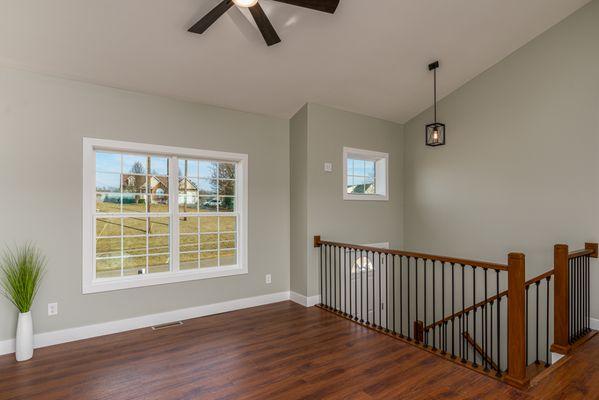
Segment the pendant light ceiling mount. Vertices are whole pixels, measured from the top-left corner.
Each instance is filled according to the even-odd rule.
[[[428,65],[429,71],[433,71],[434,77],[434,123],[426,125],[425,130],[425,142],[427,146],[434,146],[432,147],[443,145],[445,144],[446,130],[445,124],[437,122],[437,81],[436,77],[437,71],[440,65],[438,60]]]

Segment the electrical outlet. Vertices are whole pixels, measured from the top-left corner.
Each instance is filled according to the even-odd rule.
[[[271,274],[267,274],[265,277],[265,282],[266,284],[270,284],[272,283],[272,279]]]
[[[58,303],[48,303],[48,314],[49,316],[53,316],[58,314]]]

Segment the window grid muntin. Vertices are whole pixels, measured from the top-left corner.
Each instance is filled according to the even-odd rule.
[[[189,165],[187,168],[187,174],[177,171],[178,179],[194,178],[201,182],[203,180],[212,181],[216,181],[216,187],[213,192],[216,194],[200,194],[198,186],[198,198],[197,211],[180,212],[180,204],[178,208],[179,225],[181,224],[181,219],[187,217],[192,217],[196,219],[197,223],[195,232],[182,232],[179,226],[179,246],[178,251],[180,255],[185,254],[198,254],[197,267],[192,269],[202,270],[204,268],[219,268],[223,266],[221,262],[221,250],[232,250],[234,249],[220,247],[221,242],[220,238],[222,234],[227,234],[234,233],[237,240],[239,233],[239,228],[240,214],[238,208],[239,189],[238,184],[238,162],[211,160],[196,158],[185,158],[178,160],[178,169],[182,165],[197,164],[196,175],[189,175]],[[195,237],[198,251],[181,251],[182,242],[181,237]],[[209,234],[217,235],[216,242],[216,249],[202,250],[202,235],[211,235]],[[221,217],[231,217],[235,218],[235,231],[220,231]],[[216,198],[216,211],[201,211],[201,197],[208,198]],[[202,261],[201,254],[216,253],[216,266],[202,267]],[[202,231],[201,220],[212,217],[216,219],[216,231]],[[221,178],[221,165],[230,165],[234,167],[233,178]],[[233,182],[233,195],[221,195],[221,182]],[[221,211],[221,199],[228,198],[233,199],[233,211]],[[206,164],[215,166],[215,173],[211,176],[203,175],[201,171],[201,166]],[[239,243],[236,239],[235,256],[236,261],[235,264],[239,264]],[[185,189],[184,198],[187,199],[187,184],[184,185]],[[186,243],[182,245],[188,247],[194,245]],[[177,189],[180,190],[181,185],[177,184]]]
[[[377,187],[376,160],[366,158],[362,158],[354,156],[348,156],[346,163],[347,172],[346,177],[346,193],[348,194],[362,196],[364,195],[369,196],[377,194]],[[363,193],[351,191],[349,190],[350,184],[349,186],[350,179],[354,179],[357,178],[361,178],[363,181],[364,191]],[[355,166],[352,165],[351,170],[350,167],[350,163],[354,163],[356,161],[364,161],[363,175],[355,174]],[[366,163],[372,163],[373,173],[372,177],[368,175],[367,170]],[[370,179],[372,180],[372,193],[366,191],[366,187],[365,187]],[[352,185],[354,188],[360,185],[359,184]],[[350,170],[354,172],[354,174],[350,173]]]
[[[146,258],[142,274],[150,274],[150,258],[154,258],[161,256],[167,256],[167,260],[168,272],[173,272],[172,253],[172,244],[170,239],[168,245],[168,253],[150,253],[150,239],[156,237],[172,237],[172,231],[171,203],[169,194],[160,197],[166,197],[169,211],[152,212],[151,208],[153,195],[150,188],[151,180],[153,176],[166,178],[168,194],[170,191],[170,169],[171,157],[148,153],[101,151],[94,151],[94,175],[97,179],[98,174],[111,174],[119,176],[119,183],[120,193],[110,192],[98,192],[97,181],[94,186],[95,194],[95,205],[93,215],[93,223],[94,239],[93,243],[94,255],[94,279],[99,279],[96,265],[99,260],[103,261],[120,258],[120,278],[125,277],[125,261],[134,258]],[[97,221],[104,218],[120,219],[120,256],[106,257],[98,257],[97,244],[99,239],[108,239],[97,235]],[[98,212],[98,195],[111,195],[120,197],[120,213]],[[145,237],[145,255],[125,255],[125,239]],[[124,194],[143,196],[145,212],[124,212]],[[143,218],[145,225],[145,235],[125,235],[125,218]],[[119,163],[119,173],[114,168],[112,171],[98,170],[98,153],[113,156],[118,155]],[[124,192],[124,184],[125,176],[132,177],[138,176],[145,177],[144,192]],[[124,169],[125,157],[134,156],[146,161],[145,166],[145,174],[130,171],[126,173]],[[152,235],[150,228],[152,218],[168,218],[169,224],[169,233]],[[154,159],[158,160],[162,159],[166,161],[166,175],[160,173],[152,174],[152,163]]]

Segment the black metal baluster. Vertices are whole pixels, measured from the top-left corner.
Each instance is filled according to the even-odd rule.
[[[347,263],[345,262],[347,258],[345,255],[346,250],[345,247],[339,247],[339,262],[342,267],[343,271],[343,285],[341,288],[341,297],[343,308],[343,315],[344,317],[348,315],[347,310],[347,275],[345,271],[347,267]]]
[[[391,267],[393,283],[392,284],[392,295],[393,309],[392,313],[393,325],[393,333],[396,334],[395,317],[396,312],[395,291],[395,256],[393,253],[392,258],[392,267]],[[400,259],[400,264],[401,262],[401,257]],[[400,312],[401,314],[401,309]]]
[[[346,288],[346,302],[350,304],[347,307],[349,312],[347,315],[350,319],[353,318],[352,308],[351,285],[352,281],[351,260],[350,254],[351,252],[351,248],[345,248],[344,258],[345,262],[347,279]]]
[[[575,310],[576,318],[576,324],[574,328],[574,338],[575,342],[580,336],[580,264],[579,259],[577,256],[574,260],[575,264],[576,262],[574,271],[576,278],[575,293],[576,291],[576,306]]]
[[[591,256],[586,256],[586,297],[587,295],[586,302],[586,331],[587,333],[591,331],[590,326],[590,260]]]
[[[497,297],[497,355],[497,364],[498,370],[496,374],[497,378],[502,376],[501,369],[501,350],[500,352],[501,344],[501,339],[500,341],[501,335],[500,311],[501,303],[501,298]],[[496,270],[496,295],[499,296],[499,270]]]
[[[423,318],[423,322],[426,327],[427,323],[427,263],[428,259],[423,259],[423,282],[424,286],[423,299],[424,307],[423,314],[424,314]],[[424,331],[426,332],[423,332],[424,348],[428,347],[428,331]]]
[[[483,370],[486,372],[489,372],[488,354],[488,311],[487,307],[488,293],[488,269],[484,268],[484,298],[485,302],[482,309],[483,315],[483,322],[482,326],[483,330],[483,350],[484,354],[483,356],[484,366]]]
[[[378,325],[379,329],[382,328],[382,321],[381,317],[382,311],[382,297],[381,276],[382,272],[381,267],[381,253],[379,253],[379,275],[378,273],[379,281],[379,300],[378,304],[379,318],[379,323]]]
[[[451,263],[451,276],[452,274],[451,280],[452,288],[451,292],[452,298],[452,307],[451,305],[452,313],[452,319],[451,317],[452,325],[452,344],[451,349],[452,347],[452,353],[451,358],[454,359],[456,358],[455,349],[455,315],[455,280],[454,267],[454,263]]]
[[[580,284],[579,288],[580,296],[580,319],[579,338],[583,337],[585,333],[585,302],[586,298],[585,289],[585,256],[581,256],[583,257],[579,257],[580,267],[580,280],[579,284]]]
[[[432,313],[433,315],[432,322],[435,323],[437,322],[435,317],[436,299],[435,293],[436,289],[435,278],[435,260],[431,260],[432,264],[432,277],[433,275],[432,283],[433,287],[432,288],[433,295],[432,296]],[[435,336],[435,332],[436,326],[433,326],[432,338],[433,340],[433,347],[432,345],[433,350],[436,350]],[[441,332],[441,328],[440,327],[439,332]],[[439,342],[440,347],[441,346],[441,342]]]
[[[568,259],[568,267],[569,289],[569,294],[568,298],[569,306],[569,319],[568,323],[569,325],[568,340],[570,344],[573,342],[573,322],[574,318],[573,307],[573,278],[572,263],[572,259]]]
[[[351,258],[350,256],[351,252],[351,248],[346,248],[345,251],[344,256],[346,267],[347,280],[346,287],[346,301],[348,304],[348,312],[347,317],[353,320],[352,303],[352,273]]]
[[[385,305],[386,303],[385,309],[386,313],[385,326],[385,332],[389,333],[390,331],[389,327],[390,325],[389,311],[390,307],[390,300],[388,291],[389,285],[389,270],[390,266],[389,259],[389,255],[387,252],[386,256],[386,260],[385,279]]]
[[[354,272],[354,276],[353,274],[354,280],[354,321],[358,321],[358,285],[357,287],[358,279],[358,274],[357,253],[358,255],[357,250],[354,250],[353,264]]]
[[[493,319],[494,311],[493,313],[494,300],[490,301],[490,320],[489,322],[490,326],[489,333],[490,331],[489,337],[490,341],[489,345],[490,351],[490,360],[493,361],[493,348],[494,350],[493,343]]]
[[[586,272],[587,256],[583,256],[582,259],[582,277],[583,275],[582,284],[582,299],[583,303],[582,312],[582,336],[584,336],[587,332],[587,292],[586,288],[587,284],[587,276]]]
[[[578,281],[577,288],[576,292],[578,293],[578,326],[576,330],[576,340],[580,339],[582,330],[581,328],[582,324],[582,273],[580,266],[582,257],[577,257],[576,261],[577,261],[576,273],[578,276]]]
[[[549,289],[551,276],[546,277],[546,360],[545,367],[549,367],[550,366],[549,357],[549,329],[550,307],[550,296]]]
[[[526,317],[525,326],[525,336],[526,344],[525,348],[526,354],[526,364],[528,367],[529,363],[529,353],[528,349],[529,345],[529,287],[531,286],[525,286],[525,300],[526,304],[525,309],[525,319]]]
[[[460,335],[459,340],[460,338],[461,347],[460,354],[462,363],[466,363],[465,355],[467,348],[465,345],[464,332],[465,334],[465,320],[467,315],[463,312],[465,312],[465,265],[460,264],[462,272],[462,313],[459,318],[460,318],[461,328]]]
[[[369,311],[369,291],[368,293],[369,285],[369,266],[370,262],[369,255],[369,251],[366,251],[366,303],[366,325],[370,325],[369,316],[370,318]]]
[[[359,265],[360,271],[360,323],[364,323],[364,303],[363,294],[364,290],[363,279],[363,252],[364,251],[360,250],[360,257],[359,261],[360,261]]]
[[[415,279],[415,321],[419,321],[419,317],[418,296],[418,258],[415,258],[415,272],[414,270]],[[417,341],[416,337],[416,332],[414,332],[416,342]]]
[[[535,315],[536,325],[535,332],[537,336],[537,353],[535,361],[535,365],[539,363],[539,284],[542,282],[535,282],[536,302],[536,311]]]
[[[473,266],[473,308],[474,306],[473,313],[473,337],[473,367],[476,368],[478,367],[477,361],[476,348],[474,347],[476,343],[477,334],[476,325],[476,270],[476,266]]]
[[[411,338],[411,317],[410,296],[410,269],[411,271],[410,262],[411,258],[407,256],[407,280],[408,278],[407,285],[407,303],[408,319],[407,323],[408,333],[408,339],[410,342]]]
[[[441,320],[445,319],[445,266],[444,268],[445,263],[443,261],[439,261],[441,262],[442,284],[442,305]],[[445,355],[447,351],[447,342],[446,344],[447,336],[447,323],[443,321],[442,329],[443,339],[442,350],[442,354]]]
[[[580,339],[581,335],[581,311],[582,307],[581,296],[581,273],[580,266],[581,262],[581,257],[577,257],[576,260],[576,299],[577,297],[576,304],[576,330],[575,328],[576,333],[575,340]]]
[[[577,260],[575,257],[573,260],[573,270],[572,268],[573,274],[573,308],[574,306],[573,313],[573,336],[572,341],[575,342],[577,338],[578,330],[577,332],[578,326],[578,303],[577,286],[578,282],[577,269]]]
[[[338,275],[338,268],[337,247],[336,245],[333,249],[333,263],[334,281],[333,279],[334,287],[334,308],[336,312],[338,312],[340,307],[338,305],[337,299],[338,295],[337,284],[338,278],[337,273]]]
[[[371,321],[371,325],[372,327],[376,327],[376,300],[375,296],[376,294],[375,287],[376,277],[375,272],[376,274],[375,261],[375,254],[373,251],[372,268],[372,295],[373,297],[372,301],[373,313],[373,320]]]
[[[399,306],[400,311],[399,320],[400,328],[399,335],[402,339],[404,337],[403,332],[403,274],[403,256],[399,255],[399,302],[400,308]],[[394,309],[393,318],[394,318],[393,322],[394,326],[394,332],[396,332],[395,327],[395,307]],[[394,283],[395,281],[395,268],[394,270]],[[393,292],[395,297],[395,289]],[[395,303],[395,299],[394,297],[394,305]]]
[[[328,259],[327,266],[327,270],[325,276],[326,281],[326,285],[325,285],[327,293],[326,292],[327,305],[326,309],[331,309],[331,280],[330,278],[331,266],[330,245],[327,245],[326,249],[325,260],[326,262]],[[328,258],[327,256],[328,253]]]
[[[353,310],[352,297],[352,279],[353,275],[352,270],[351,255],[352,249],[350,249],[352,248],[346,249],[346,262],[348,275],[348,290],[349,312],[349,318],[353,320],[353,315],[352,308]]]
[[[338,293],[339,302],[338,305],[338,310],[341,315],[344,315],[343,302],[343,298],[342,277],[341,252],[341,247],[337,247],[337,258],[338,280],[338,286],[339,284]]]
[[[583,317],[584,303],[583,282],[584,278],[583,273],[583,263],[584,257],[579,257],[579,299],[580,299],[579,306],[579,328],[578,332],[579,332],[578,338],[580,339],[583,335],[584,332],[583,327]]]
[[[320,301],[319,305],[322,306],[323,302],[322,303],[323,295],[323,272],[322,253],[322,246],[323,245],[319,246],[319,271],[320,297]]]

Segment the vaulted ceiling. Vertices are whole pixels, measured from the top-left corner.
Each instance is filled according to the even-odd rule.
[[[275,116],[290,117],[306,102],[315,102],[402,123],[431,105],[432,80],[425,65],[440,58],[439,89],[441,96],[449,93],[502,59],[588,2],[581,0],[342,0],[336,13],[332,15],[268,0],[259,1],[282,39],[281,43],[268,48],[246,10],[233,7],[203,35],[190,34],[187,29],[221,0],[0,0],[0,65],[21,68],[116,87]]]

